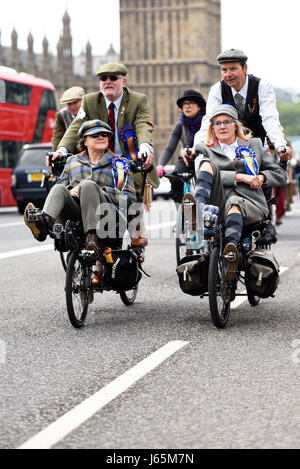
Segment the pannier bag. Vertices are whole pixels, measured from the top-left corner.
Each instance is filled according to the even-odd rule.
[[[245,278],[247,287],[256,295],[262,298],[269,298],[277,289],[280,277],[279,276],[279,264],[270,250],[258,249],[251,252],[248,257],[248,267],[246,273],[246,278]]]
[[[107,262],[104,263],[104,282],[115,291],[119,292],[131,290],[133,288],[138,284],[141,278],[141,274],[142,270],[140,266],[139,259],[137,255],[134,252],[126,250],[112,250],[111,252],[112,262],[109,263]]]
[[[187,256],[182,259],[176,269],[179,279],[179,283],[182,291],[187,294],[194,296],[198,296],[203,294],[207,292],[208,288],[208,274],[209,258],[207,255],[204,259],[197,255],[192,256]]]

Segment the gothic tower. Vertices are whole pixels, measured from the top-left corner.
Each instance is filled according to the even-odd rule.
[[[66,10],[63,19],[63,33],[61,37],[61,49],[60,53],[62,54],[63,60],[63,66],[64,80],[65,88],[72,86],[73,82],[73,66],[72,43],[72,39],[70,27],[70,18]]]
[[[36,74],[35,55],[34,56],[33,45],[33,37],[31,33],[29,33],[27,40],[27,47],[26,66],[26,72],[31,74],[34,75]]]
[[[149,96],[151,111],[151,115],[156,127],[154,136],[156,159],[159,157],[168,139],[172,126],[176,123],[178,116],[176,101],[185,89],[195,89],[199,91],[206,97],[210,86],[219,79],[219,68],[215,60],[220,51],[221,44],[220,33],[220,0],[120,0],[121,52],[121,62],[125,63],[128,68],[128,85],[134,90],[143,92]]]
[[[20,58],[20,54],[18,48],[18,35],[15,29],[16,28],[14,28],[11,34],[11,51],[10,66],[15,69],[18,70],[21,68]]]

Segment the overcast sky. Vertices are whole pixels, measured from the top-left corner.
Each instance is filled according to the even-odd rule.
[[[275,86],[294,89],[300,92],[299,29],[300,13],[300,0],[222,0],[222,50],[234,47],[241,49],[249,56],[248,64],[250,72],[271,82]],[[28,32],[31,32],[34,38],[34,48],[35,52],[41,52],[43,36],[47,36],[50,46],[50,51],[55,54],[57,41],[62,30],[62,17],[66,8],[71,18],[71,30],[73,38],[73,52],[76,56],[84,49],[87,41],[91,42],[94,55],[104,54],[112,43],[116,50],[119,51],[119,17],[118,10],[119,0],[90,0],[86,2],[70,0],[14,0],[10,1],[0,0],[0,28],[2,32],[2,44],[10,46],[10,33],[15,26],[19,36],[19,48],[26,49]]]

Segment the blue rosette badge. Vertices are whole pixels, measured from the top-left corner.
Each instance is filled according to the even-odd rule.
[[[123,184],[125,176],[128,172],[130,168],[130,166],[128,161],[125,157],[119,156],[117,156],[112,158],[110,163],[112,167],[114,175],[114,187],[120,190],[122,189]]]
[[[133,125],[129,125],[122,127],[119,132],[120,139],[125,143],[126,151],[127,156],[129,160],[137,160],[138,158],[138,152],[137,143],[136,145],[137,138],[135,128]]]
[[[250,148],[246,146],[238,146],[235,151],[237,158],[242,159],[244,160],[244,164],[246,172],[249,175],[257,175],[259,171],[258,163],[255,157],[256,155],[253,149]]]

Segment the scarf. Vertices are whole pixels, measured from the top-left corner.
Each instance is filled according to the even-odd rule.
[[[179,120],[186,130],[189,138],[189,147],[193,147],[194,137],[196,132],[200,130],[202,120],[203,116],[199,111],[193,118],[189,118],[185,116],[183,112],[179,115]]]

